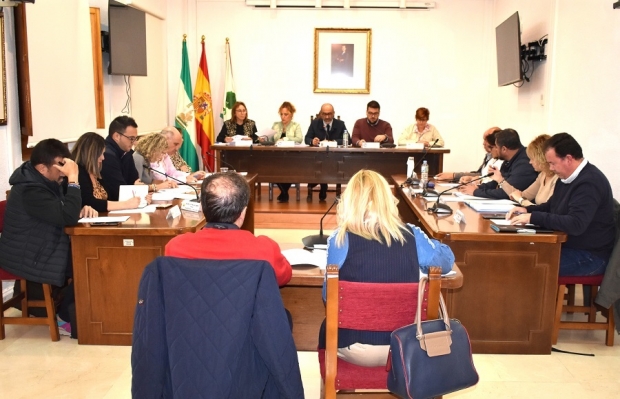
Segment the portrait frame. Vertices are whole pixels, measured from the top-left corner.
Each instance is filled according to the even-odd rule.
[[[314,47],[314,93],[370,94],[371,53],[372,43],[372,30],[368,28],[315,28]]]
[[[7,103],[6,80],[6,72],[5,49],[5,28],[4,13],[0,11],[0,41],[2,48],[0,52],[0,75],[1,73],[0,80],[0,94],[2,97],[2,104],[0,108],[0,125],[7,125]]]

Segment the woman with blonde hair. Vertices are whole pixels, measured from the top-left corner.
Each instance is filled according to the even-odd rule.
[[[519,203],[520,206],[528,206],[536,204],[539,205],[547,202],[553,193],[558,177],[555,173],[551,171],[545,157],[544,144],[551,136],[544,134],[538,136],[531,142],[526,149],[526,153],[530,159],[530,163],[535,171],[539,172],[537,179],[527,189],[522,192],[513,188],[506,183],[501,187],[507,190],[513,189],[508,193],[510,198]]]
[[[159,170],[158,165],[166,153],[168,146],[167,138],[161,133],[153,133],[140,138],[136,144],[133,156],[136,169],[141,183],[149,185],[149,191],[155,192],[161,189],[177,187],[177,183],[173,180],[168,180],[163,171],[160,169],[161,174],[150,170],[151,169]]]
[[[300,124],[292,120],[296,110],[293,104],[285,100],[279,108],[280,121],[273,124],[272,128],[276,133],[275,135],[268,139],[259,138],[261,142],[268,141],[274,142],[285,141],[293,141],[299,145],[303,140],[303,136]],[[288,202],[289,200],[288,190],[290,189],[291,183],[277,183],[281,192],[277,199],[278,202]]]
[[[101,183],[101,169],[105,151],[105,139],[97,133],[89,132],[84,134],[78,139],[71,152],[71,157],[78,166],[79,170],[78,180],[82,199],[82,206],[87,205],[99,212],[105,212],[113,210],[126,209],[133,209],[138,207],[140,203],[140,198],[136,196],[125,201],[108,201],[108,194]]]
[[[417,227],[403,223],[400,219],[397,206],[398,200],[394,197],[386,180],[379,173],[369,170],[361,170],[350,179],[337,207],[338,228],[329,236],[327,248],[327,263],[338,265],[340,279],[344,281],[382,283],[419,282],[420,271],[427,273],[430,266],[441,266],[443,274],[450,271],[454,262],[454,256],[449,247],[435,240],[430,239]],[[339,330],[338,356],[348,362],[366,367],[385,366],[389,349],[390,333],[350,330]],[[319,340],[319,348],[325,348],[325,323],[322,324]]]

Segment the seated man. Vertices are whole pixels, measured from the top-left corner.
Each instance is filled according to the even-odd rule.
[[[97,212],[89,206],[82,207],[80,187],[78,183],[78,166],[70,157],[70,152],[65,144],[55,139],[47,139],[41,141],[33,148],[30,161],[25,162],[15,170],[9,180],[12,189],[8,197],[3,230],[0,240],[0,263],[3,269],[27,280],[32,283],[51,284],[60,287],[65,286],[72,275],[70,240],[63,227],[77,224],[80,217],[97,217]],[[63,320],[72,322],[73,330],[75,321],[70,317],[68,308],[74,303],[72,284],[67,289],[63,291],[65,298],[57,310]]]
[[[526,153],[525,148],[521,143],[518,133],[513,129],[505,129],[495,133],[495,145],[497,149],[498,158],[504,161],[500,169],[492,165],[489,169],[489,173],[493,172],[492,181],[477,186],[473,185],[462,186],[459,190],[463,193],[480,197],[495,199],[509,199],[508,192],[502,188],[504,184],[508,185],[522,191],[529,187],[536,179],[538,174],[532,166]],[[512,188],[509,192],[513,192]]]
[[[532,223],[547,229],[562,231],[568,235],[567,241],[561,245],[559,276],[580,276],[599,275],[604,273],[615,242],[614,206],[610,182],[600,170],[583,157],[582,149],[576,140],[567,133],[559,133],[551,137],[544,145],[545,156],[550,168],[560,179],[556,184],[553,194],[547,203],[525,207],[515,207],[505,216],[514,224]]]
[[[386,121],[379,119],[380,111],[380,106],[378,102],[373,100],[367,104],[366,118],[363,118],[356,121],[354,126],[351,141],[353,145],[360,147],[366,142],[394,143],[391,125]]]
[[[321,110],[318,118],[315,118],[309,126],[305,139],[305,144],[313,146],[318,146],[321,141],[336,141],[338,145],[342,145],[343,132],[347,129],[344,122],[334,118],[334,107],[330,104],[326,103],[321,106]],[[327,193],[327,184],[321,184],[320,186],[319,201],[325,201]],[[317,184],[309,184],[308,187],[309,192],[307,200],[312,201],[311,189]]]
[[[468,172],[442,172],[435,176],[436,179],[446,181],[451,181],[463,183],[471,180],[482,175],[487,174],[488,167],[495,161],[491,153],[491,145],[487,141],[487,136],[493,133],[502,130],[498,127],[493,127],[486,130],[483,134],[483,147],[486,153],[482,163],[476,171]]]
[[[196,182],[196,180],[203,179],[207,174],[203,171],[198,171],[192,174],[189,166],[179,153],[179,149],[182,145],[184,140],[182,134],[173,126],[168,126],[161,131],[161,134],[165,136],[168,143],[168,148],[162,162],[164,165],[164,170],[169,174],[175,177],[177,177],[176,173],[184,173],[181,179],[185,178],[188,183]]]
[[[266,236],[255,237],[252,233],[240,229],[244,221],[250,196],[250,188],[243,177],[233,172],[217,173],[205,178],[202,184],[201,199],[202,212],[208,222],[204,228],[195,233],[186,233],[178,236],[169,241],[165,248],[165,255],[182,258],[193,259],[210,259],[214,260],[237,259],[264,260],[270,263],[274,270],[278,283],[281,287],[290,281],[292,274],[292,267],[282,254],[277,243]]]
[[[138,138],[137,124],[134,119],[128,116],[119,116],[110,123],[109,129],[109,133],[106,139],[106,148],[101,170],[102,184],[108,194],[109,201],[118,201],[119,193],[119,187],[122,185],[132,185],[139,179],[139,175],[134,163],[132,147]]]

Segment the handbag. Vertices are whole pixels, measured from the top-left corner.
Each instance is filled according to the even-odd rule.
[[[443,395],[475,385],[480,380],[474,366],[471,351],[471,346],[467,332],[461,323],[455,319],[449,319],[443,298],[440,292],[440,307],[442,319],[421,322],[421,305],[423,301],[424,287],[428,279],[424,277],[419,284],[417,311],[415,323],[397,329],[391,333],[390,354],[387,366],[389,370],[387,382],[387,386],[390,391],[402,398],[421,399]]]

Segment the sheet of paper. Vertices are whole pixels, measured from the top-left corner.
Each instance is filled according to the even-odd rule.
[[[96,223],[117,222],[124,222],[128,220],[130,216],[113,216],[115,217],[107,216],[101,216],[103,217],[86,218],[82,218],[78,220],[78,223]]]
[[[152,204],[153,205],[148,205],[142,208],[133,209],[121,210],[117,210],[108,212],[108,214],[129,214],[148,213],[152,213],[156,211],[156,206]]]
[[[275,130],[271,129],[262,129],[257,135],[260,137],[267,137],[269,138],[273,136],[277,133]]]
[[[502,219],[490,219],[490,223],[491,222],[496,225],[501,226],[507,226],[511,225],[511,221],[510,220]],[[532,224],[525,224],[525,226],[535,226]]]
[[[152,200],[157,201],[170,201],[176,198],[174,193],[163,192],[159,191],[161,192],[156,192],[152,194]]]
[[[326,269],[327,261],[327,255],[326,251],[322,250],[315,250],[311,252],[300,248],[290,249],[282,251],[283,256],[288,260],[291,265],[312,265],[317,266],[322,269]]]
[[[449,276],[456,275],[456,271],[452,270],[445,274],[442,274],[442,276]],[[419,273],[420,279],[424,278],[422,277],[427,277],[427,274],[421,271]]]
[[[121,185],[119,188],[119,201],[125,201],[132,198],[137,196],[141,198],[145,198],[148,194],[148,189],[149,191],[148,185],[144,185],[140,184],[141,185]]]

